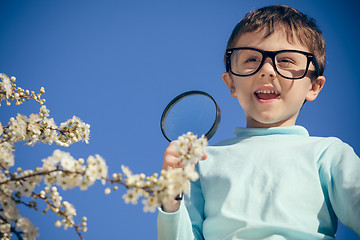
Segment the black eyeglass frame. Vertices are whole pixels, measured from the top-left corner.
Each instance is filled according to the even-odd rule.
[[[244,77],[253,75],[257,73],[262,67],[266,59],[267,59],[269,56],[272,61],[274,69],[279,75],[287,79],[289,79],[293,80],[300,79],[306,76],[311,61],[315,67],[316,71],[316,76],[320,76],[319,66],[315,57],[314,54],[302,51],[296,50],[287,50],[271,51],[267,51],[259,49],[248,47],[240,47],[238,48],[231,48],[226,50],[225,61],[226,72],[230,72],[229,71],[233,74],[237,76]],[[294,78],[283,76],[278,70],[275,63],[275,56],[280,53],[284,53],[285,52],[293,52],[300,53],[306,56],[307,58],[307,62],[306,69],[303,75],[304,76]],[[231,68],[231,57],[232,53],[236,50],[253,50],[261,53],[262,55],[262,60],[257,70],[250,74],[242,75],[234,73]]]

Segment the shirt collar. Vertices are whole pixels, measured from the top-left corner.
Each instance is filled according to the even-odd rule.
[[[261,128],[250,128],[236,127],[234,130],[236,137],[246,137],[257,136],[272,135],[276,134],[291,135],[310,136],[308,132],[305,128],[301,126],[295,125],[296,126],[281,127]]]

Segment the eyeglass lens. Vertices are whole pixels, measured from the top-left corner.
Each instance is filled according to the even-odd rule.
[[[275,55],[275,69],[278,73],[284,77],[289,78],[301,78],[306,74],[308,62],[307,56],[301,53],[297,52],[280,52]],[[247,49],[242,49],[240,50],[235,50],[231,55],[231,69],[233,73],[240,75],[246,76],[255,73],[258,69],[262,67],[261,64],[263,60],[263,54],[259,51]]]

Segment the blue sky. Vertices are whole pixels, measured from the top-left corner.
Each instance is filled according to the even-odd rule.
[[[228,90],[220,77],[224,69],[222,60],[227,40],[235,24],[249,11],[274,3],[288,4],[316,19],[324,34],[327,45],[327,63],[325,74],[327,81],[317,101],[305,103],[297,123],[306,127],[312,136],[335,136],[352,145],[356,153],[360,154],[359,136],[360,132],[360,102],[357,97],[360,80],[358,73],[359,38],[358,13],[359,4],[352,1],[299,0],[279,1],[266,0],[248,1],[231,0],[217,1],[194,0],[172,1],[131,1],[111,0],[97,1],[93,0],[63,1],[40,0],[30,1],[0,0],[0,72],[16,76],[18,85],[24,88],[37,90],[44,86],[46,103],[57,123],[63,122],[75,115],[91,125],[91,138],[89,144],[79,143],[67,148],[55,146],[37,145],[32,148],[19,144],[15,153],[17,164],[29,168],[41,165],[41,160],[52,154],[53,150],[59,148],[64,151],[69,151],[76,158],[99,154],[106,159],[111,173],[120,171],[122,164],[129,166],[133,172],[151,174],[160,170],[164,151],[168,143],[162,135],[159,126],[161,113],[171,99],[184,91],[199,90],[208,92],[217,100],[222,112],[222,119],[218,131],[209,144],[232,137],[233,127],[246,125],[244,115],[236,100],[230,97]],[[80,222],[81,216],[87,216],[89,231],[84,235],[85,239],[156,239],[156,214],[143,213],[141,205],[126,205],[122,199],[123,189],[106,196],[102,184],[96,184],[87,191],[73,190],[60,193],[76,206]],[[41,213],[22,209],[22,214],[30,218],[40,229],[40,239],[76,239],[76,233],[71,229],[65,231],[54,226],[57,217],[50,213],[43,217]],[[0,120],[5,125],[10,117],[18,112],[28,115],[39,110],[39,105],[33,101],[21,106],[1,107]],[[340,225],[337,239],[346,240],[360,238]]]

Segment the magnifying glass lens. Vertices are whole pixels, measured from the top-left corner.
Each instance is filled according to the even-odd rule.
[[[199,136],[204,135],[209,139],[213,136],[218,126],[220,119],[220,111],[216,103],[212,97],[206,93],[199,91],[191,91],[182,94],[172,100],[165,109],[161,121],[161,126],[164,136],[170,141],[175,140],[180,136],[190,131]]]

